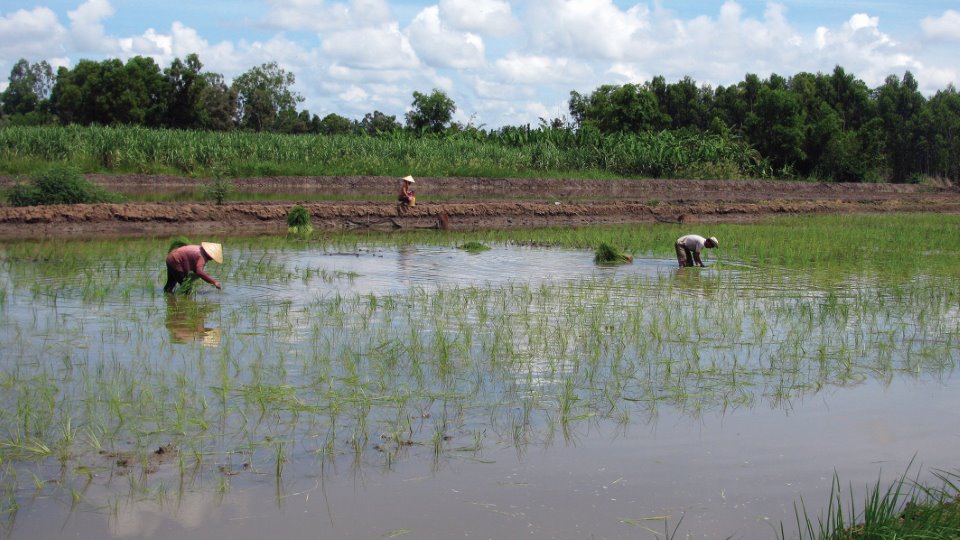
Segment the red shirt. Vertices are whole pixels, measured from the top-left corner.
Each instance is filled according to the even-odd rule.
[[[167,257],[166,262],[169,268],[185,274],[192,272],[208,283],[216,285],[216,281],[204,271],[204,267],[207,260],[200,245],[187,245],[176,249],[170,252]]]

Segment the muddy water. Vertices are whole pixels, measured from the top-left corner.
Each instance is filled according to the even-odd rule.
[[[834,474],[857,488],[904,473],[912,458],[923,470],[956,470],[958,311],[925,291],[952,285],[924,275],[893,284],[871,276],[812,277],[793,270],[757,269],[727,261],[711,269],[677,271],[670,260],[639,257],[631,266],[597,267],[590,252],[507,247],[471,254],[455,249],[422,246],[339,250],[238,248],[210,271],[225,284],[222,293],[203,286],[194,297],[163,297],[157,254],[125,253],[60,269],[54,262],[4,261],[0,335],[4,440],[11,443],[20,428],[71,451],[42,458],[6,454],[5,476],[8,534],[15,538],[261,538],[266,536],[340,538],[654,538],[676,528],[678,537],[773,538],[782,521],[789,531],[801,496],[814,518],[825,504]],[[152,451],[169,442],[178,446],[177,458],[159,461]],[[134,465],[121,464],[118,451],[132,451]],[[62,434],[66,417],[75,434],[67,444]]]

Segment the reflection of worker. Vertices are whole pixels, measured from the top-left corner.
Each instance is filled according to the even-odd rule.
[[[172,293],[175,287],[182,283],[191,272],[205,281],[220,289],[221,285],[204,271],[205,263],[211,259],[222,264],[222,248],[220,244],[203,242],[199,245],[186,245],[170,251],[166,259],[167,271],[167,281],[163,292]]]
[[[208,305],[198,304],[192,297],[179,295],[167,295],[166,300],[166,316],[165,325],[170,334],[171,341],[175,343],[187,343],[200,342],[206,345],[217,346],[220,341],[220,328],[210,328],[205,326],[205,318],[214,308]]]
[[[398,200],[401,205],[408,206],[415,206],[416,202],[415,194],[412,190],[412,184],[416,182],[413,177],[408,175],[402,179]]]
[[[675,248],[679,267],[691,267],[696,265],[702,267],[704,266],[700,256],[701,252],[704,248],[714,248],[718,246],[718,242],[715,237],[705,238],[694,234],[690,234],[678,238],[675,244]]]

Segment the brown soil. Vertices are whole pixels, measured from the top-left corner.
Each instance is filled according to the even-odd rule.
[[[916,212],[960,213],[960,188],[888,184],[834,184],[782,181],[642,180],[599,180],[448,178],[417,178],[417,206],[400,211],[395,203],[363,200],[393,195],[397,187],[395,179],[378,177],[282,177],[233,180],[237,190],[256,193],[323,193],[351,198],[347,202],[299,202],[294,194],[289,202],[249,202],[218,205],[202,203],[136,203],[50,206],[15,208],[0,205],[0,239],[111,236],[166,236],[174,234],[285,233],[287,212],[293,204],[303,204],[310,212],[315,230],[448,228],[457,229],[530,227],[655,222],[679,223],[748,221],[785,214]],[[108,189],[122,192],[187,190],[197,186],[202,180],[154,175],[88,176]],[[0,188],[14,180],[0,177]]]

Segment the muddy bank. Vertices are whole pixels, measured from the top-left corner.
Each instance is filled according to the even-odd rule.
[[[234,180],[237,189],[265,193],[286,193],[293,188],[346,196],[357,200],[342,202],[250,202],[219,205],[202,203],[134,203],[29,207],[22,208],[0,207],[0,238],[21,238],[103,236],[164,236],[172,234],[278,233],[286,230],[286,213],[293,204],[303,204],[311,214],[314,227],[321,230],[447,228],[456,229],[561,226],[649,222],[736,222],[786,214],[911,212],[960,212],[960,191],[952,187],[882,184],[829,184],[776,181],[630,180],[607,181],[542,179],[420,178],[417,184],[418,205],[401,213],[393,202],[373,202],[363,199],[391,194],[396,186],[394,179],[377,177],[279,177]],[[134,175],[87,177],[107,188],[120,191],[188,189],[204,181],[175,177]]]

